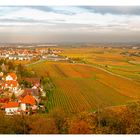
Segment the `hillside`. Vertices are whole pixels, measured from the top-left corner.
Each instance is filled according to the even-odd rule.
[[[55,90],[54,91],[50,97],[48,103],[48,107],[49,111],[52,111],[58,108],[63,110],[68,113],[72,113],[86,111],[93,111],[100,107],[114,106],[119,105],[123,105],[130,101],[140,98],[140,94],[139,93],[140,89],[140,85],[136,82],[113,74],[93,66],[82,64],[75,64],[56,62],[42,62],[29,66],[39,75],[45,77],[50,77],[55,86]]]

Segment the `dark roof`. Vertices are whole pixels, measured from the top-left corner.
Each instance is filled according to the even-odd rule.
[[[36,97],[40,95],[39,90],[37,89],[27,88],[23,91],[25,92],[21,95],[20,96],[19,98],[24,98],[26,95],[31,94],[32,96],[36,96]]]
[[[33,84],[37,84],[35,83],[40,84],[41,84],[41,79],[39,78],[26,78],[26,77],[22,79]]]

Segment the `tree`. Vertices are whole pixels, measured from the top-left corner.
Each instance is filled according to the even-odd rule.
[[[11,117],[6,117],[3,112],[0,111],[0,134],[14,134],[15,133],[14,130],[14,124]]]
[[[10,61],[8,62],[9,70],[15,70],[15,65]]]
[[[12,100],[15,100],[16,98],[15,94],[13,93],[11,97]]]
[[[19,83],[25,88],[31,88],[32,87],[32,83],[25,80],[23,80]]]
[[[31,129],[29,125],[31,120],[31,118],[29,118],[29,117],[22,114],[21,115],[15,116],[13,116],[13,119],[14,129],[13,129],[15,134],[29,134],[30,129]]]
[[[20,75],[24,70],[24,66],[20,63],[19,65],[18,63],[17,70]]]
[[[91,134],[92,132],[91,128],[90,127],[90,123],[89,125],[86,121],[82,120],[76,119],[70,123],[69,130],[68,129],[69,134]]]
[[[37,117],[37,120],[31,123],[31,129],[30,133],[33,134],[57,134],[58,132],[58,130],[55,123],[55,120],[52,118],[39,117],[38,119]]]
[[[63,109],[61,108],[57,108],[52,112],[54,113],[50,114],[53,119],[54,117],[55,121],[55,122],[59,132],[59,134],[66,133],[67,133],[66,124],[66,119],[67,117]]]
[[[17,73],[22,77],[32,77],[36,76],[34,72],[26,68],[24,65],[20,64],[17,66]]]
[[[127,115],[124,117],[128,119],[129,123],[128,127],[126,128],[127,134],[140,134],[140,101],[136,101],[134,102],[128,103],[127,106],[128,110],[127,111]]]

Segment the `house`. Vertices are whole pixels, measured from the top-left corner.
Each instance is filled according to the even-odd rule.
[[[17,81],[10,80],[12,81],[4,81],[2,84],[2,88],[4,89],[8,89],[13,92],[14,92],[18,91],[19,87],[19,85]]]
[[[19,83],[18,83],[16,74],[13,72],[10,73],[5,77],[2,78],[3,82],[2,82],[1,86],[3,90],[8,89],[10,89],[8,90],[15,93],[18,92],[19,87]]]
[[[13,72],[12,72],[8,74],[5,79],[7,81],[12,81],[10,80],[16,81],[17,79],[17,75]]]
[[[16,56],[12,55],[7,58],[10,60],[16,60],[18,58]]]
[[[19,99],[23,99],[25,96],[30,94],[31,95],[35,98],[36,102],[39,103],[41,99],[40,98],[41,94],[39,90],[39,89],[25,88],[23,94],[22,94],[19,96],[18,97]]]
[[[25,98],[20,98],[20,100],[15,102],[13,102],[11,101],[6,103],[0,108],[5,110],[5,114],[8,115],[14,115],[23,113],[30,114],[30,111],[35,112],[38,108],[36,100],[32,95],[29,94],[24,97]]]
[[[23,98],[21,98],[20,106],[20,110],[26,112],[28,112],[29,114],[30,110],[35,111],[37,108],[37,102],[35,98],[30,94],[28,94]]]
[[[5,110],[6,115],[11,115],[18,114],[19,107],[19,103],[17,102],[9,102],[5,104],[2,106],[2,109],[6,109]]]
[[[3,104],[9,102],[9,98],[5,98],[7,97],[3,98],[0,98],[0,104]]]
[[[40,87],[41,83],[41,79],[39,78],[24,78],[24,81],[26,81],[32,84],[33,87],[36,88]]]

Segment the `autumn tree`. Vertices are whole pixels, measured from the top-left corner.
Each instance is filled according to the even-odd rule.
[[[58,130],[55,123],[55,120],[52,118],[39,117],[38,119],[30,124],[31,129],[30,133],[33,134],[57,134],[58,132]]]
[[[92,132],[91,128],[90,127],[90,123],[89,125],[86,121],[77,119],[75,120],[74,120],[70,123],[68,132],[70,133],[68,134],[91,134]]]
[[[140,134],[140,101],[134,101],[136,102],[132,102],[128,104],[127,103],[128,113],[127,114],[129,113],[129,117],[128,115],[125,117],[127,118],[129,122],[129,126],[126,128],[127,134]]]
[[[28,118],[30,117],[22,114],[21,115],[17,115],[13,116],[13,118],[14,130],[15,134],[29,134],[30,129],[31,129],[29,125],[30,123],[30,119],[32,118]]]
[[[13,62],[9,61],[7,65],[8,65],[10,71],[11,70],[15,70],[15,66]]]
[[[14,134],[15,133],[14,130],[14,123],[12,122],[12,118],[10,117],[6,117],[2,111],[0,111],[0,134]]]
[[[67,131],[68,126],[67,128],[67,123],[66,119],[67,121],[67,116],[62,108],[57,108],[52,112],[54,113],[50,114],[53,119],[54,117],[56,125],[59,132],[59,134],[67,133],[68,129]]]

